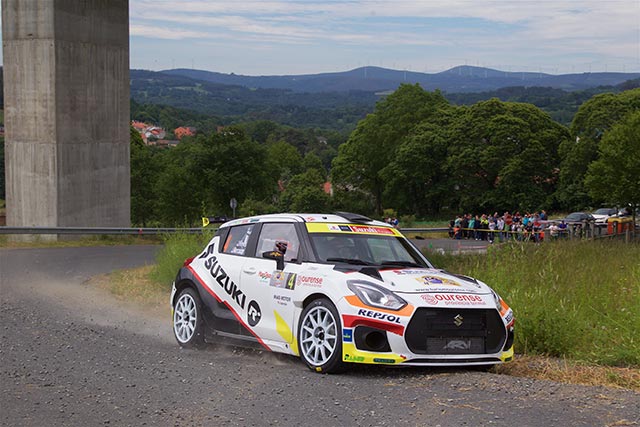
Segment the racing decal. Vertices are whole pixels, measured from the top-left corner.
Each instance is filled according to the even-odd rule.
[[[211,244],[205,249],[205,251],[197,258],[202,259],[213,254],[215,249],[215,243]]]
[[[482,296],[478,295],[458,294],[424,294],[420,296],[425,302],[432,305],[436,305],[440,304],[445,305],[454,305],[458,306],[463,305],[484,306],[489,305]]]
[[[345,328],[343,330],[343,342],[348,343],[353,342],[353,329],[349,329]]]
[[[459,287],[460,285],[452,280],[435,276],[430,276],[426,275],[414,279],[426,286],[430,286],[432,285],[437,286],[446,285]]]
[[[262,283],[269,283],[272,276],[273,275],[269,272],[264,272],[260,271],[259,273],[258,271],[259,282]]]
[[[273,287],[284,288],[285,274],[283,271],[274,271],[271,277],[270,284]]]
[[[398,275],[416,275],[423,274],[428,271],[427,269],[423,269],[411,270],[407,269],[401,270],[397,269],[393,269],[392,272]]]
[[[383,330],[402,336],[404,332],[405,327],[403,325],[395,323],[389,323],[388,321],[378,320],[373,318],[367,317],[363,317],[356,315],[350,315],[342,314],[343,321],[343,325],[348,328],[352,328],[356,326],[361,325],[367,326]],[[365,312],[368,310],[364,310]]]
[[[400,319],[398,316],[386,313],[377,312],[370,310],[360,309],[358,311],[358,315],[372,318],[390,322],[392,323],[396,323],[400,324]]]
[[[247,311],[247,317],[249,325],[253,327],[257,325],[259,322],[261,318],[261,312],[260,308],[258,304],[255,300],[253,300],[249,303]]]
[[[414,310],[414,306],[408,303],[405,307],[400,310],[388,310],[380,308],[376,308],[376,311],[393,315],[398,316],[411,316]],[[371,307],[366,305],[355,295],[349,295],[343,298],[351,305],[355,307],[362,308],[370,309]]]
[[[295,287],[297,274],[295,273],[289,273],[286,280],[286,289],[293,290]]]
[[[405,361],[406,357],[402,355],[394,353],[380,353],[358,350],[353,342],[345,342],[343,345],[343,355],[342,360],[346,362],[365,363],[388,364],[399,364]]]
[[[307,230],[312,233],[333,233],[340,232],[360,234],[365,234],[402,236],[400,232],[394,228],[390,227],[361,225],[347,224],[308,223],[306,224]]]
[[[274,271],[270,278],[270,286],[278,288],[282,288],[290,290],[294,290],[296,285],[297,273],[285,273],[282,271]]]
[[[246,296],[231,279],[219,263],[216,257],[212,256],[211,258],[207,258],[204,263],[204,267],[209,270],[210,274],[221,287],[241,309],[245,309]]]
[[[514,320],[514,314],[512,310],[510,309],[509,309],[503,318],[508,327]]]
[[[274,295],[273,298],[277,304],[284,306],[288,306],[291,301],[291,297],[290,296],[282,295]]]
[[[193,276],[203,289],[211,295],[217,301],[224,304],[230,311],[241,325],[254,336],[257,340],[266,350],[271,351],[271,350],[262,340],[243,320],[238,314],[236,310],[226,301],[222,300],[206,283],[193,268],[191,265],[187,267]]]
[[[297,280],[297,284],[300,286],[319,287],[323,284],[323,277],[305,276],[299,275]]]
[[[291,329],[287,323],[278,312],[274,309],[274,315],[276,323],[276,329],[278,333],[285,341],[289,343],[293,354],[299,356],[299,351],[296,340]]]

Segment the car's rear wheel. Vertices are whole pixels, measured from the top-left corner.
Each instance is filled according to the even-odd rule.
[[[187,348],[201,347],[204,343],[202,311],[201,309],[202,305],[198,292],[191,288],[185,288],[180,292],[174,308],[173,321],[173,327],[174,335],[180,346]]]
[[[298,333],[298,344],[301,357],[310,369],[318,372],[333,373],[340,371],[343,367],[342,358],[342,347],[341,324],[337,309],[326,297],[315,300],[305,307],[302,313]]]

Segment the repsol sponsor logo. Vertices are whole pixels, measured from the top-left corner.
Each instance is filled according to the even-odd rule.
[[[209,271],[211,275],[224,291],[230,296],[233,301],[235,301],[240,308],[245,309],[246,296],[230,278],[223,268],[220,266],[219,262],[215,256],[213,257],[206,259],[204,263],[205,268]]]
[[[400,323],[400,318],[397,316],[385,313],[376,312],[371,310],[359,309],[358,315],[371,318],[385,321],[393,323]]]

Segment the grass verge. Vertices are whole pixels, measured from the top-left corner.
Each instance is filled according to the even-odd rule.
[[[487,254],[455,255],[430,253],[429,257],[435,265],[453,272],[470,275],[491,285],[514,310],[516,318],[516,351],[528,355],[536,354],[610,366],[640,366],[640,261],[640,245],[613,241],[563,241],[541,244],[507,244],[490,248]]]

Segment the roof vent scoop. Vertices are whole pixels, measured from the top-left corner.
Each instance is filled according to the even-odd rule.
[[[364,223],[373,221],[371,218],[358,214],[346,212],[335,212],[335,214],[341,216],[349,221],[357,223]]]

